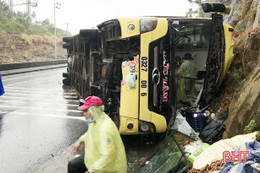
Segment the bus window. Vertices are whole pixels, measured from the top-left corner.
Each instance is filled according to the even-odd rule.
[[[180,106],[195,106],[196,99],[200,92],[203,86],[204,79],[197,78],[197,73],[200,71],[205,71],[206,62],[208,54],[211,30],[211,21],[207,20],[173,20],[172,23],[173,30],[174,48],[174,56],[176,59],[177,66],[176,73],[176,80],[178,84],[178,91],[177,95]]]

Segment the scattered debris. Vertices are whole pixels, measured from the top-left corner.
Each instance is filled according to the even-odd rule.
[[[197,169],[193,168],[187,172],[190,173],[206,173],[216,171],[221,170],[222,166],[223,168],[224,162],[221,160],[217,160],[219,161],[212,162],[209,166],[208,164],[204,167],[200,169]]]

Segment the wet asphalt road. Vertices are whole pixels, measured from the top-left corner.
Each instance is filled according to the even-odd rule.
[[[82,113],[77,111],[78,101],[76,97],[76,92],[70,88],[64,88],[62,84],[62,73],[66,71],[65,67],[56,69],[12,75],[2,76],[2,79],[6,93],[2,96],[0,96],[0,173],[31,173],[40,172],[53,160],[67,150],[76,139],[85,132],[87,128],[87,124],[84,120]]]

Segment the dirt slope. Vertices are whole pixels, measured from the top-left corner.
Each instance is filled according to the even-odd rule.
[[[225,17],[225,22],[230,24],[236,29],[233,35],[235,42],[234,50],[236,54],[235,60],[232,64],[229,72],[224,81],[216,98],[213,102],[211,107],[213,111],[219,114],[229,110],[229,117],[226,123],[226,130],[223,135],[224,138],[231,137],[244,133],[244,127],[248,124],[250,120],[254,119],[260,127],[260,75],[260,66],[259,68],[260,60],[260,23],[259,25],[260,17],[260,0],[234,0],[230,3],[232,10],[230,15]]]
[[[0,64],[3,63],[29,62],[39,61],[54,60],[54,39],[50,37],[46,36],[28,35],[12,35],[0,34]],[[58,59],[65,59],[66,57],[66,50],[62,48],[62,44],[61,39],[57,39],[57,51]]]

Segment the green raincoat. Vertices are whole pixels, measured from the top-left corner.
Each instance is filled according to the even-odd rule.
[[[97,106],[93,106],[89,108],[89,109],[95,119],[95,123],[90,123],[87,132],[80,137],[81,141],[85,143],[85,157],[84,159],[86,167],[96,173],[106,172],[111,173],[127,173],[127,167],[125,149],[120,135],[116,126],[112,120],[104,112],[104,106],[95,107]]]
[[[180,78],[179,80],[178,95],[180,101],[187,102],[188,99],[192,98],[193,94],[194,94],[196,81],[197,75],[197,68],[195,64],[192,60],[184,60],[184,61],[181,65],[178,70],[178,74]]]

